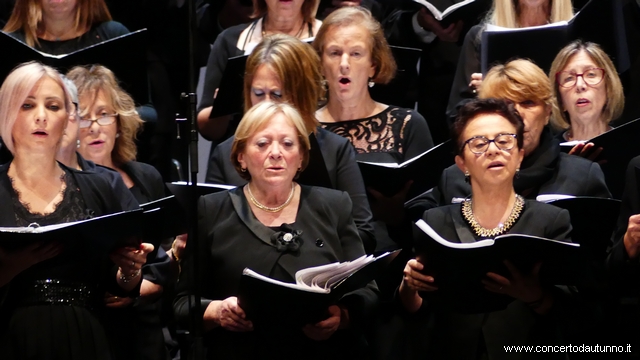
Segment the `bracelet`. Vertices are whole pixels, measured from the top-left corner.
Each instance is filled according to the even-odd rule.
[[[180,260],[180,259],[176,254],[176,250],[175,246],[177,239],[174,239],[174,240],[171,247],[171,257],[172,257],[174,261],[179,262]]]
[[[122,268],[119,268],[120,274],[119,279],[124,283],[128,283],[141,274],[141,270],[139,269],[130,274],[131,275],[125,276],[123,273]]]

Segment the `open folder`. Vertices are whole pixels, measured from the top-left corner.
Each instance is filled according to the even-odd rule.
[[[387,196],[391,196],[399,192],[409,180],[413,181],[406,198],[411,199],[421,194],[437,185],[441,177],[442,171],[454,163],[453,148],[452,140],[448,140],[411,159],[399,164],[395,163],[382,163],[357,161],[364,180],[365,186],[374,188]]]
[[[142,221],[143,210],[133,210],[96,217],[90,219],[52,225],[40,226],[34,223],[26,227],[0,227],[0,248],[7,250],[13,250],[25,247],[37,242],[43,242],[56,241],[60,243],[66,248],[73,249],[84,248],[92,251],[105,253],[119,247],[131,246],[135,247],[139,246],[138,238],[140,231],[139,225]]]
[[[258,330],[273,327],[293,327],[300,328],[306,324],[315,323],[326,318],[326,309],[346,294],[364,287],[378,276],[397,255],[400,250],[392,252],[387,252],[375,257],[371,255],[365,255],[355,260],[339,263],[334,263],[298,270],[295,275],[296,283],[285,283],[257,273],[247,268],[243,272],[237,297],[240,306]]]
[[[144,236],[150,238],[164,238],[171,237],[188,232],[189,221],[197,221],[196,214],[193,213],[193,209],[200,196],[227,190],[234,188],[233,186],[224,185],[198,184],[195,191],[191,185],[185,182],[176,182],[172,183],[165,183],[172,195],[140,205],[144,212]]]
[[[441,28],[447,28],[449,25],[458,21],[463,21],[474,22],[484,14],[490,7],[491,3],[486,0],[414,0],[412,1],[426,8],[440,24]]]
[[[114,72],[124,90],[130,94],[138,104],[143,104],[149,102],[146,59],[146,28],[114,38],[99,43],[64,55],[51,55],[37,50],[5,33],[0,32],[0,47],[2,51],[0,58],[0,77],[3,81],[9,73],[19,64],[30,61],[37,61],[55,68],[63,74],[75,66],[98,64],[105,66]]]
[[[632,158],[640,154],[640,142],[637,138],[640,133],[640,119],[636,119],[613,129],[584,142],[592,142],[596,148],[602,147],[602,151],[595,160],[597,161],[604,160],[601,166],[608,187],[614,198],[620,198],[624,187],[625,174],[627,165]],[[566,142],[560,144],[562,151],[568,152],[579,142]]]
[[[422,219],[414,224],[414,239],[416,252],[420,260],[425,266],[425,274],[433,275],[438,291],[420,294],[432,304],[458,312],[465,313],[487,312],[502,309],[514,299],[504,295],[486,291],[481,281],[489,271],[507,277],[511,276],[503,261],[508,260],[522,272],[530,272],[536,263],[541,262],[540,277],[541,283],[549,285],[575,285],[580,281],[584,268],[579,244],[527,235],[507,234],[471,243],[454,243],[443,238]]]
[[[529,58],[546,72],[548,72],[554,59],[559,51],[572,41],[579,39],[599,44],[611,58],[616,66],[618,72],[622,73],[630,68],[630,59],[626,39],[625,24],[622,12],[622,5],[620,0],[590,0],[573,18],[568,21],[559,22],[540,26],[521,28],[505,28],[489,25],[482,34],[481,59],[481,68],[484,75],[495,64],[503,63],[515,58]]]

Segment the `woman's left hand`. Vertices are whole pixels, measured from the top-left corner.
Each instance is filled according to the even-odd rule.
[[[569,151],[568,155],[574,155],[582,157],[592,161],[596,162],[600,165],[607,163],[606,159],[598,159],[598,155],[599,156],[603,149],[602,147],[595,147],[594,143],[588,142],[590,143],[581,143],[577,144]]]
[[[492,272],[487,273],[487,277],[481,281],[487,290],[495,293],[507,295],[527,303],[537,302],[543,295],[543,290],[540,284],[539,277],[539,273],[542,263],[536,263],[533,267],[532,271],[528,274],[524,274],[517,269],[509,260],[503,261],[511,274],[511,278],[509,279]]]
[[[348,320],[347,310],[337,305],[333,305],[328,308],[329,317],[326,319],[315,324],[307,324],[302,329],[305,335],[312,340],[321,341],[329,339],[335,331],[342,327],[346,327],[345,324]],[[345,312],[345,316],[342,315],[343,311]]]
[[[133,304],[134,300],[130,297],[126,297],[116,296],[109,293],[106,293],[104,298],[105,304],[106,307],[113,308],[122,308],[127,307]]]

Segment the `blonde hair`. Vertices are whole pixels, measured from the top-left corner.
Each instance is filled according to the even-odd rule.
[[[9,33],[20,31],[24,31],[25,40],[26,44],[32,47],[39,45],[38,38],[38,34],[44,33],[42,0],[16,0],[11,16],[2,31]],[[75,31],[83,30],[87,31],[95,24],[113,20],[104,0],[77,0],[74,27]]]
[[[100,65],[94,65],[89,67],[75,67],[68,72],[66,76],[76,84],[78,91],[78,95],[80,99],[88,96],[92,99],[90,104],[84,104],[80,110],[81,117],[85,117],[90,110],[91,105],[94,104],[100,92],[104,94],[109,104],[118,115],[117,119],[118,133],[121,135],[115,139],[115,144],[111,154],[112,160],[117,167],[136,159],[137,149],[135,142],[137,134],[141,129],[143,123],[135,108],[135,103],[131,96],[120,87],[116,78],[112,71],[105,67]]]
[[[552,63],[548,79],[553,84],[553,113],[552,124],[556,127],[562,129],[567,129],[571,126],[569,115],[565,111],[559,90],[559,86],[556,79],[559,72],[563,70],[572,57],[582,52],[588,55],[591,60],[599,67],[605,70],[604,78],[607,100],[602,110],[604,123],[608,124],[614,119],[618,118],[623,113],[625,101],[622,84],[615,67],[608,55],[597,44],[580,40],[577,40],[564,47],[558,54]]]
[[[368,31],[371,41],[370,45],[371,49],[371,60],[376,69],[375,73],[371,80],[376,83],[385,84],[392,80],[395,75],[397,67],[396,63],[381,26],[379,22],[372,16],[370,11],[359,6],[355,7],[348,6],[340,8],[334,11],[325,19],[314,40],[313,46],[320,57],[322,56],[328,31],[333,27],[345,27],[353,25],[361,25]]]
[[[510,61],[503,65],[498,65],[491,68],[484,78],[478,94],[480,98],[500,98],[509,100],[517,103],[527,100],[531,100],[544,103],[547,106],[551,107],[553,103],[552,96],[552,87],[548,80],[547,76],[542,69],[530,61],[523,59],[518,59]]]
[[[251,88],[254,76],[259,67],[267,64],[281,82],[283,99],[293,105],[299,112],[306,124],[308,134],[315,131],[318,125],[315,115],[321,94],[321,87],[322,77],[320,69],[320,60],[311,46],[291,36],[282,34],[274,34],[263,39],[248,58],[246,64],[244,80],[244,108],[246,112],[252,107],[251,100]]]
[[[313,25],[319,4],[320,4],[320,0],[303,0],[304,2],[301,9],[302,16],[304,21]],[[251,16],[253,18],[257,18],[262,17],[266,15],[268,10],[267,5],[265,0],[252,0],[253,6],[253,12]]]
[[[55,69],[37,62],[28,62],[17,66],[6,78],[0,88],[0,136],[8,150],[13,154],[15,150],[12,131],[22,105],[37,83],[45,77],[48,77],[56,82],[62,89],[64,96],[64,104],[67,115],[72,112],[71,96],[60,75]]]
[[[294,107],[286,103],[277,103],[267,100],[257,104],[246,112],[239,124],[236,130],[232,146],[230,159],[239,175],[245,180],[250,181],[251,177],[248,171],[243,171],[242,167],[237,156],[245,151],[248,139],[265,126],[269,120],[273,118],[276,114],[281,113],[290,121],[295,128],[297,132],[302,158],[302,163],[300,171],[304,170],[308,164],[309,158],[310,144],[305,121]]]
[[[520,11],[518,3],[518,0],[494,0],[491,11],[487,14],[486,22],[498,26],[510,28],[518,28],[522,26],[517,22]],[[551,6],[549,21],[552,23],[571,19],[574,15],[572,5],[570,0],[551,0],[550,8]]]

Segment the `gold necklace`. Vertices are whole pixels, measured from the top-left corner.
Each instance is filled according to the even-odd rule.
[[[472,207],[472,199],[465,200],[462,205],[461,211],[464,218],[469,224],[476,235],[477,236],[483,238],[491,238],[502,234],[508,231],[515,223],[519,217],[524,206],[524,200],[521,196],[516,194],[516,199],[511,212],[505,222],[500,224],[495,228],[491,229],[487,229],[481,226],[474,217]]]
[[[248,192],[250,200],[255,206],[264,211],[271,212],[275,213],[280,211],[286,207],[290,203],[293,198],[295,186],[292,182],[292,187],[289,196],[286,201],[282,204],[276,207],[269,207],[258,202],[252,193],[249,184],[246,185]]]

